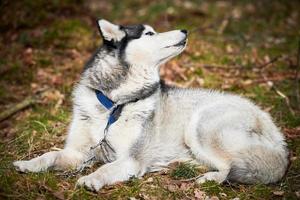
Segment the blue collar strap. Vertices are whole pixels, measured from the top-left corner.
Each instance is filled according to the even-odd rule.
[[[104,134],[103,139],[100,140],[96,145],[91,147],[91,151],[92,150],[100,146],[101,146],[101,149],[105,148],[105,152],[103,149],[103,154],[105,159],[109,162],[111,162],[112,161],[108,155],[106,150],[107,148],[113,152],[115,154],[115,150],[107,139],[107,133],[109,128],[113,123],[117,121],[120,116],[125,103],[119,105],[114,102],[106,96],[100,91],[95,89],[95,93],[98,100],[106,109],[110,111],[110,112],[106,126],[104,130]],[[139,99],[134,99],[130,101],[126,103],[131,103],[136,102],[141,99],[147,98],[149,96],[154,93],[159,86],[159,83],[157,83],[153,85],[152,90],[145,94]],[[91,158],[93,159],[96,157],[94,156]]]
[[[106,129],[108,129],[110,125],[117,121],[120,116],[121,113],[123,108],[126,103],[118,105],[106,96],[100,91],[99,90],[95,90],[96,95],[99,102],[108,110],[112,109],[112,110],[109,116],[107,124]],[[158,82],[156,83],[155,83],[150,87],[151,91],[150,89],[147,93],[142,93],[142,95],[141,97],[127,102],[127,103],[131,103],[136,102],[142,99],[144,99],[150,96],[160,87],[160,83]]]
[[[98,101],[107,109],[109,110],[110,109],[114,106],[115,103],[106,96],[100,91],[99,90],[95,90]]]
[[[109,126],[118,120],[122,111],[124,104],[120,105],[115,104],[113,101],[106,96],[100,91],[99,90],[95,90],[96,96],[98,100],[106,109],[110,110],[112,107],[113,109],[110,114],[108,120],[106,127],[107,130]]]

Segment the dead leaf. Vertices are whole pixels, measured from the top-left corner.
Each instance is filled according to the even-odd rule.
[[[169,62],[163,66],[162,67],[160,72],[162,77],[165,81],[174,81],[178,78],[180,78],[185,81],[189,80],[188,79],[185,74],[186,70],[180,66],[180,64],[176,61],[171,61]]]
[[[199,189],[195,189],[194,192],[194,197],[199,200],[204,200],[206,196],[206,193],[202,191]]]
[[[292,139],[300,137],[300,125],[299,127],[293,128],[285,128],[284,131],[286,137],[290,139]]]
[[[30,84],[31,88],[32,91],[35,92],[39,89],[39,85],[38,84],[33,82],[33,83]]]
[[[196,80],[196,81],[199,85],[201,88],[205,83],[205,82],[203,78],[201,78],[197,77]]]
[[[153,200],[157,198],[149,197],[147,194],[141,193],[140,192],[139,197],[141,197],[141,199],[146,200]]]
[[[179,189],[183,191],[187,191],[189,188],[190,190],[190,188],[192,184],[191,183],[187,183],[183,182],[183,184],[182,182]]]
[[[42,188],[49,192],[56,198],[60,200],[65,200],[64,194],[63,190],[57,191],[55,191],[51,188],[43,184],[44,185],[41,185]]]
[[[147,183],[152,183],[153,182],[153,178],[151,177],[150,177],[144,182]]]
[[[232,18],[235,19],[240,19],[242,15],[242,12],[240,8],[237,7],[233,9],[231,15],[232,13]]]
[[[265,63],[269,63],[271,60],[269,56],[267,55],[264,56],[264,61]]]
[[[170,184],[166,186],[169,191],[173,192],[177,191],[177,186],[172,184]]]
[[[253,82],[253,80],[249,79],[242,81],[242,85],[247,86],[247,85],[251,85]]]
[[[293,156],[289,159],[292,161],[294,161],[298,159],[298,157],[297,156]]]
[[[283,196],[284,195],[284,191],[273,191],[273,194],[277,196]]]
[[[25,65],[32,65],[36,64],[36,63],[33,58],[33,49],[31,48],[26,48],[22,55],[23,59]]]
[[[37,76],[36,76],[39,83],[48,84],[54,85],[53,84],[57,85],[61,85],[63,82],[63,78],[61,74],[54,73],[51,69],[46,69],[40,68],[42,69],[38,69],[37,74]]]
[[[220,193],[218,194],[222,197],[227,197],[227,194],[225,193]]]
[[[47,92],[43,93],[42,99],[43,97],[43,100],[48,101],[59,101],[64,99],[64,95],[58,90],[48,90],[50,91],[45,91]]]
[[[229,44],[227,45],[226,46],[226,52],[229,53],[233,53],[233,51],[234,51],[232,46]]]

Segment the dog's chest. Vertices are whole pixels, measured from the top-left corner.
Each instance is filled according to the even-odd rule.
[[[115,161],[117,157],[116,150],[109,142],[110,141],[105,140],[103,141],[101,141],[101,143],[95,150],[94,154],[97,160],[104,163],[107,163]]]

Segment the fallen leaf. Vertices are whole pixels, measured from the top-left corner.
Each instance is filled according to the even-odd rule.
[[[177,190],[177,186],[176,185],[170,184],[171,185],[167,185],[167,189],[172,192],[178,191]]]
[[[24,64],[29,65],[34,65],[36,63],[33,58],[33,49],[31,48],[26,48],[24,52],[23,53],[22,57],[23,57]]]
[[[153,178],[151,177],[150,177],[144,182],[147,183],[152,183],[153,182]]]
[[[200,200],[204,200],[206,196],[206,193],[198,189],[195,189],[194,192],[194,196],[195,198]]]
[[[285,128],[284,131],[286,137],[290,139],[292,139],[300,137],[300,127],[295,127],[297,128]]]
[[[226,46],[226,52],[229,53],[233,53],[234,50],[233,49],[231,45],[229,44],[227,45]]]
[[[225,193],[220,193],[218,194],[222,197],[227,197],[227,194]]]
[[[277,196],[283,196],[284,195],[284,191],[273,191],[273,194]]]
[[[183,191],[188,191],[186,190],[190,189],[191,185],[192,184],[188,183],[183,182],[183,184],[182,182],[179,189]]]
[[[63,190],[57,191],[55,191],[51,188],[45,185],[41,185],[41,187],[45,189],[45,190],[49,192],[57,199],[61,200],[65,200],[64,193],[64,191]]]

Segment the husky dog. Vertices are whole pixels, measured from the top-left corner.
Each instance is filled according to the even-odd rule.
[[[273,122],[270,116],[248,100],[238,96],[204,89],[183,89],[167,86],[160,81],[159,72],[159,66],[184,51],[187,41],[187,30],[176,30],[157,34],[149,25],[118,26],[105,20],[99,20],[98,24],[103,41],[103,45],[99,48],[86,65],[79,82],[74,89],[73,96],[74,103],[72,120],[65,146],[63,150],[50,152],[28,161],[17,161],[13,163],[16,169],[22,172],[38,172],[52,169],[57,170],[78,169],[89,161],[104,163],[101,167],[91,174],[79,178],[77,185],[86,187],[91,190],[98,190],[104,186],[127,180],[131,177],[140,177],[147,172],[158,171],[175,161],[192,161],[207,167],[211,170],[196,180],[199,184],[211,179],[222,184],[226,179],[248,184],[257,183],[273,183],[279,181],[285,173],[288,163],[288,153],[283,135]]]

